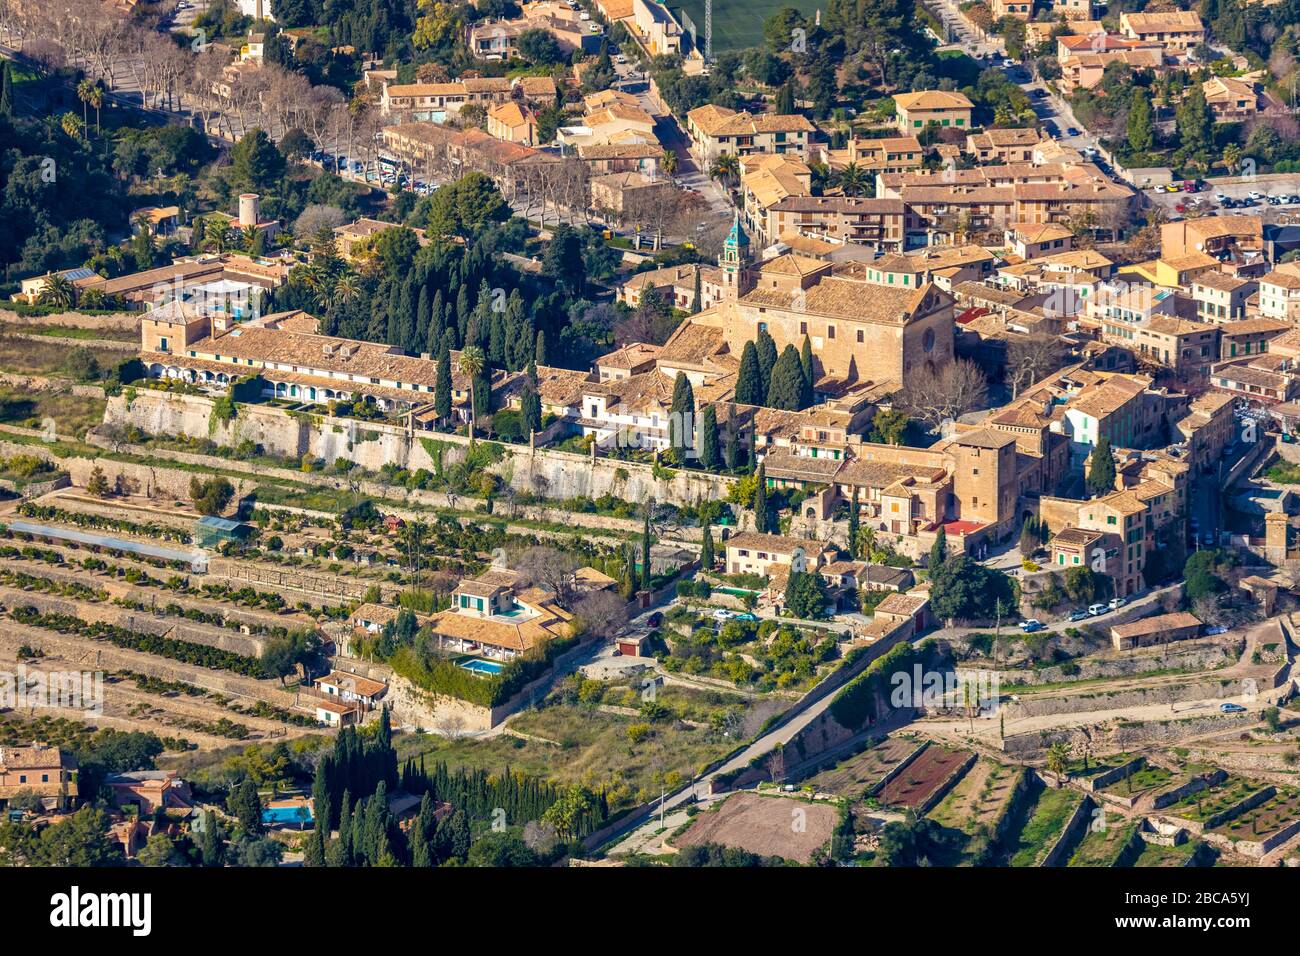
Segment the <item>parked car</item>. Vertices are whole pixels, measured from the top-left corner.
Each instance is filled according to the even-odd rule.
[[[1224,626],[1213,626],[1206,629],[1206,636],[1213,636],[1223,634],[1227,632],[1228,628]]]
[[[1224,702],[1220,707],[1221,712],[1226,713],[1241,713],[1246,711],[1245,707],[1241,705],[1229,702]]]
[[[729,610],[724,608],[719,608],[714,610],[712,616],[715,620],[722,621],[727,621],[737,616],[735,612]]]
[[[1124,606],[1128,603],[1126,598],[1122,597],[1113,597],[1108,603],[1109,608],[1113,610],[1118,609]]]
[[[648,617],[646,622],[649,627],[654,628],[662,626],[664,618],[662,611],[655,611]]]
[[[1040,621],[1032,618],[1021,622],[1020,626],[1023,632],[1028,633],[1032,633],[1040,630],[1044,630],[1046,626]]]
[[[1072,127],[1068,127],[1066,131],[1066,135],[1070,137],[1074,137],[1080,135],[1079,129]]]
[[[1226,202],[1229,198],[1227,195],[1221,192],[1214,193],[1214,199],[1221,204]]]
[[[1107,612],[1108,609],[1106,605],[1098,603],[1090,606],[1087,610],[1090,616],[1099,616]]]
[[[734,615],[734,620],[749,622],[754,622],[758,621],[758,617],[752,613],[746,612],[740,612],[735,614]]]
[[[1264,198],[1264,194],[1257,191],[1252,191],[1248,193],[1248,197],[1257,201]]]
[[[1075,622],[1087,619],[1090,615],[1089,609],[1081,608],[1070,613],[1068,620],[1072,622]]]

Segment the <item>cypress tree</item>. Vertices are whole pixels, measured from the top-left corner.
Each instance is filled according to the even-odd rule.
[[[762,374],[759,363],[758,354],[755,344],[751,340],[744,345],[735,388],[735,399],[736,403],[756,406],[762,405],[766,396],[762,388]]]
[[[930,551],[928,567],[932,575],[944,564],[947,559],[946,531],[941,525]]]
[[[200,848],[202,863],[204,867],[217,867],[223,865],[224,859],[224,845],[216,816],[210,811],[203,811],[204,827],[200,843]]]
[[[814,365],[810,339],[806,334],[801,347],[800,359],[801,369],[810,393],[814,382]]]
[[[719,446],[719,441],[716,408],[710,404],[704,411],[701,418],[700,433],[700,448],[699,459],[703,467],[711,471],[717,471],[721,467],[722,461]]]
[[[857,543],[860,520],[859,493],[855,486],[852,494],[849,511],[848,526],[848,548],[851,558],[857,559]]]
[[[809,403],[804,402],[805,393],[811,391],[804,377],[798,354],[792,345],[787,345],[772,370],[766,405],[771,408],[795,411],[802,409]]]
[[[711,570],[715,562],[714,545],[711,530],[711,526],[706,521],[703,530],[700,564],[701,570]]]
[[[754,495],[755,530],[760,533],[766,533],[768,529],[767,518],[767,509],[764,466],[759,464],[756,476],[756,483]]]
[[[681,462],[685,459],[687,450],[694,446],[694,416],[695,406],[692,385],[684,372],[678,372],[674,385],[669,418],[669,439],[670,453],[675,461]]]
[[[733,424],[729,422],[725,436],[723,449],[724,461],[727,470],[733,471],[739,466],[739,452],[736,433]]]
[[[0,115],[13,116],[14,106],[12,64],[7,58],[3,63],[3,68],[0,72]]]
[[[1094,497],[1106,495],[1115,490],[1116,472],[1109,439],[1104,437],[1099,440],[1090,457],[1086,485]]]
[[[538,329],[536,339],[536,345],[534,351],[534,360],[537,365],[543,366],[547,365],[547,349],[546,338],[544,330]]]
[[[353,851],[353,817],[351,797],[349,790],[345,790],[343,794],[340,813],[338,832],[338,858],[340,866],[353,866],[355,858]]]
[[[522,400],[522,411],[526,430],[535,431],[540,431],[542,426],[542,409],[535,363],[529,361],[527,372],[527,385]]]
[[[436,374],[434,404],[436,413],[440,419],[446,419],[450,417],[452,410],[452,376],[450,358],[450,351],[445,341],[438,355]]]
[[[651,586],[651,527],[650,516],[652,508],[652,502],[647,502],[645,509],[642,542],[642,568],[641,581],[643,589],[649,590]]]
[[[756,339],[756,348],[760,371],[761,394],[765,397],[768,393],[773,369],[777,361],[777,351],[774,339],[765,329],[760,329]]]

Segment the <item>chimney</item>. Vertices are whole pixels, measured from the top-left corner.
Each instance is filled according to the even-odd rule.
[[[254,193],[244,193],[239,196],[239,223],[240,227],[257,226],[260,220],[259,195]]]

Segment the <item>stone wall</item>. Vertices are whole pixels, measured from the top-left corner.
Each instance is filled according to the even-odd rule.
[[[281,593],[290,604],[302,599],[314,604],[336,604],[345,601],[361,599],[370,587],[379,585],[383,601],[395,601],[400,589],[393,585],[373,579],[357,578],[320,571],[281,567],[242,559],[233,559],[214,556],[209,560],[207,580],[217,583],[226,583],[236,588],[246,586]]]
[[[39,628],[2,628],[0,632],[0,646],[11,654],[22,644],[33,646],[49,656],[61,658],[89,669],[108,672],[127,670],[164,680],[186,682],[213,692],[265,701],[271,705],[289,709],[295,706],[295,695],[272,681],[262,681],[228,672],[186,664],[143,652],[118,648],[105,642],[70,636]]]
[[[996,678],[1002,687],[1033,686],[1105,678],[1119,678],[1142,674],[1150,671],[1175,669],[1206,670],[1229,665],[1239,659],[1243,644],[1239,638],[1210,638],[1175,643],[1156,648],[1120,653],[1110,653],[1079,659],[1073,663],[1079,670],[1067,674],[1062,665],[1030,669],[996,671]]]
[[[0,309],[0,321],[7,324],[31,326],[55,326],[81,329],[123,331],[137,331],[140,327],[142,313],[115,313],[100,315],[91,315],[79,312],[66,312],[47,315],[29,315],[21,314],[11,309]]]
[[[295,413],[264,405],[241,404],[234,420],[210,422],[212,402],[208,398],[140,389],[109,399],[104,422],[124,427],[130,424],[151,435],[182,435],[206,438],[230,448],[248,439],[262,446],[267,453],[298,458],[305,454],[331,463],[341,457],[375,472],[388,462],[410,470],[437,470],[422,438],[446,445],[444,465],[463,461],[470,441],[465,436],[407,431],[404,427],[315,414]],[[724,498],[733,480],[726,477],[679,469],[668,479],[655,478],[651,465],[502,443],[506,455],[489,469],[517,492],[555,499],[612,495],[635,503],[652,499],[681,506]]]

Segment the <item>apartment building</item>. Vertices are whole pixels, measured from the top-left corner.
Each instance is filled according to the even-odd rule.
[[[1300,262],[1281,264],[1258,280],[1258,311],[1261,316],[1294,324],[1300,323]]]
[[[914,135],[871,138],[851,138],[842,149],[831,149],[824,145],[814,146],[812,150],[831,170],[839,170],[852,164],[873,174],[886,173],[900,173],[921,169],[926,151]]]
[[[1210,369],[1209,380],[1213,387],[1259,404],[1274,404],[1291,401],[1300,396],[1300,372],[1293,357],[1267,351],[1263,353],[1216,364]]]
[[[767,237],[779,237],[792,233],[863,245],[876,250],[901,252],[905,248],[906,236],[918,232],[920,221],[904,202],[897,199],[879,199],[837,196],[804,197],[790,196],[767,208],[764,227],[760,232]]]
[[[1259,96],[1255,84],[1251,82],[1229,77],[1214,77],[1203,82],[1202,87],[1207,103],[1214,114],[1215,120],[1223,123],[1243,121],[1259,113]]]
[[[445,83],[385,84],[380,96],[380,114],[397,122],[420,121],[443,122],[458,115],[463,108],[470,105],[480,105],[486,108],[511,99],[517,90],[520,97],[542,103],[555,103],[557,89],[551,76],[521,77],[513,80],[503,77],[468,77],[458,81]]]
[[[1120,14],[1120,31],[1130,39],[1158,42],[1180,54],[1187,54],[1206,41],[1207,33],[1200,15],[1194,11],[1176,10],[1154,13],[1134,13],[1124,12]]]
[[[1192,280],[1191,287],[1192,298],[1195,303],[1198,320],[1205,322],[1227,323],[1239,321],[1245,318],[1248,299],[1258,291],[1258,282],[1231,276],[1215,270],[1201,273]]]
[[[739,112],[710,104],[690,111],[687,115],[687,130],[695,148],[705,163],[711,163],[723,154],[743,156],[755,153],[792,153],[804,156],[815,128],[802,114],[780,114]]]
[[[1041,135],[1036,128],[995,129],[967,135],[964,151],[976,159],[979,163],[998,162],[1006,164],[1032,162],[1035,148],[1041,140]]]
[[[1022,260],[1035,260],[1048,255],[1069,251],[1073,248],[1073,233],[1066,227],[1054,224],[1016,222],[1009,225],[1004,233],[1004,243],[1008,251]]]
[[[1263,317],[1223,323],[1218,326],[1220,334],[1220,359],[1226,360],[1268,352],[1269,342],[1294,328],[1291,324]]]
[[[783,200],[791,197],[804,198],[812,196],[811,169],[803,161],[789,154],[764,154],[746,156],[741,160],[743,172],[740,181],[741,203],[745,225],[762,247],[775,242],[778,236],[767,233],[768,210]]]

